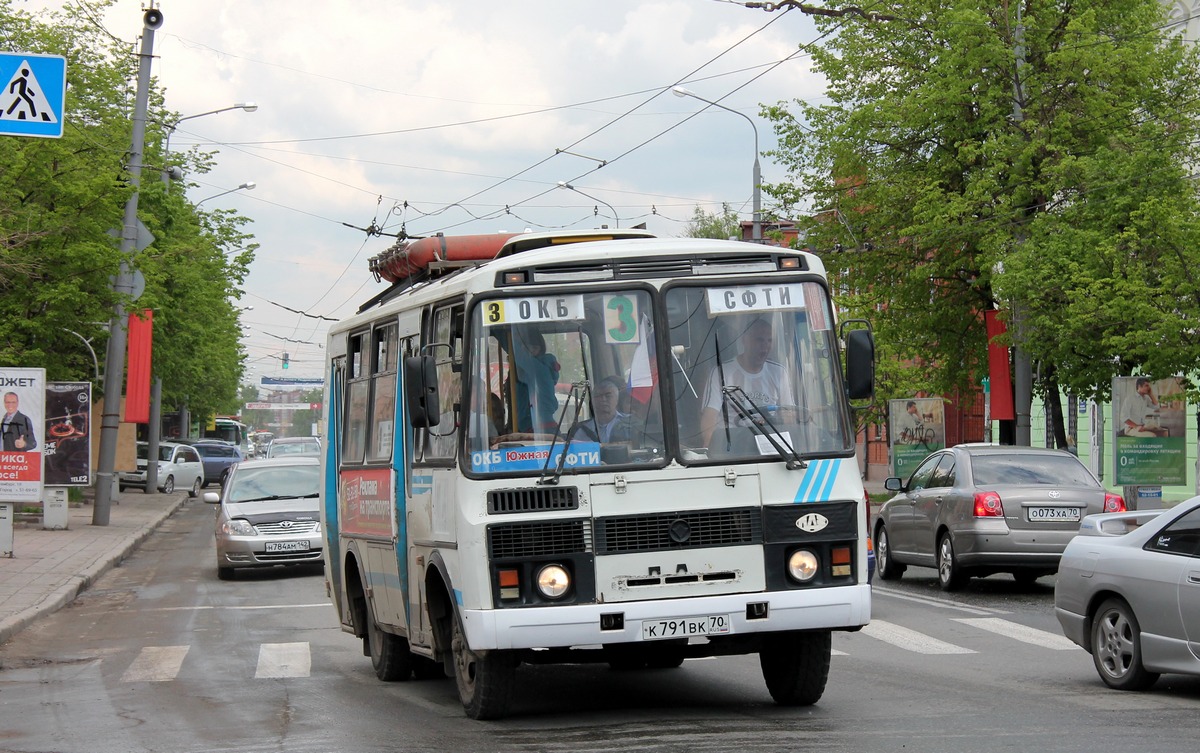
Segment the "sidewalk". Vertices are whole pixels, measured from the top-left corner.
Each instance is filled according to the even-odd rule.
[[[90,502],[69,508],[68,528],[64,530],[43,530],[40,521],[32,523],[15,522],[13,534],[13,558],[0,557],[0,645],[38,618],[64,607],[99,577],[124,559],[164,521],[187,501],[187,492],[147,495],[138,490],[121,492],[110,507],[109,526],[92,526],[93,506]]]

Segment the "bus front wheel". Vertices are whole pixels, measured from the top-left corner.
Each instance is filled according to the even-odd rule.
[[[516,661],[510,652],[497,650],[475,653],[468,645],[460,618],[455,616],[453,623],[452,647],[454,672],[460,699],[468,717],[477,720],[497,719],[503,717],[507,712],[515,680]]]
[[[805,706],[815,704],[822,696],[827,682],[831,657],[831,633],[827,631],[812,632],[783,632],[766,635],[760,653],[760,667],[770,695],[777,704],[785,706]]]

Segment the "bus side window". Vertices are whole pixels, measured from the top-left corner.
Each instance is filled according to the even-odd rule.
[[[364,359],[369,352],[366,348],[370,333],[363,332],[350,337],[348,372],[347,400],[342,458],[344,464],[357,464],[363,462],[366,444],[369,409],[369,372]]]
[[[424,455],[426,460],[449,460],[455,457],[458,439],[458,408],[461,402],[461,374],[462,330],[459,321],[463,315],[461,306],[439,308],[434,311],[430,338],[422,352],[435,357],[438,390],[440,421],[426,432],[427,442]]]

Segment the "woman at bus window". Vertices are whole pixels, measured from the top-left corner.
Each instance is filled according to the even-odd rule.
[[[504,337],[500,339],[501,347],[507,350],[511,346],[510,356],[512,361],[504,397],[513,407],[516,432],[541,434],[555,432],[557,427],[555,419],[558,403],[555,391],[561,366],[556,357],[547,351],[543,334],[530,327],[518,327],[513,329],[507,343]],[[516,376],[515,385],[511,381],[514,372]]]

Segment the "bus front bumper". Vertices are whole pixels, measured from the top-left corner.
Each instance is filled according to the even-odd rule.
[[[666,638],[701,637],[801,630],[853,630],[870,622],[871,592],[869,584],[818,589],[714,596],[688,599],[487,610],[461,610],[467,642],[475,650],[552,648],[640,642]],[[692,628],[714,631],[680,635],[680,630]]]

